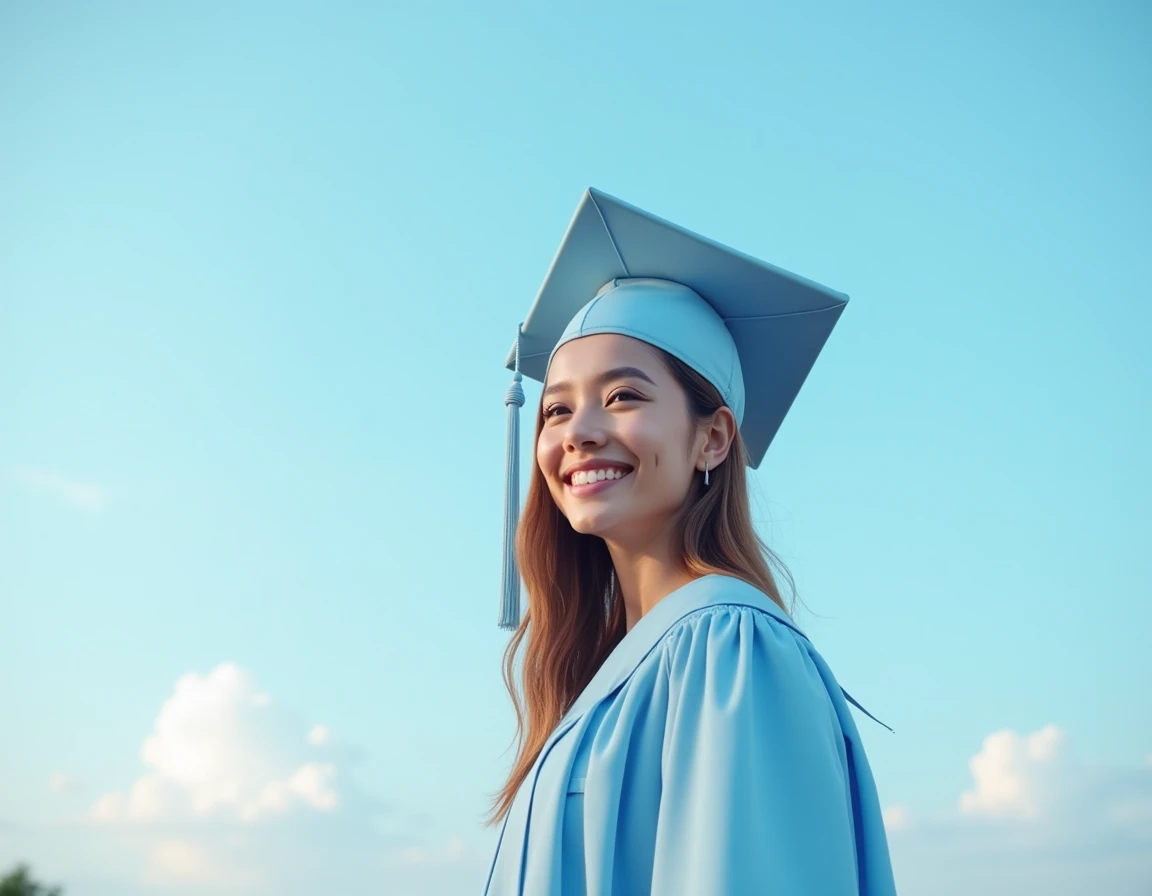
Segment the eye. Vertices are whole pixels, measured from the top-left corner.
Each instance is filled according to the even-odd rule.
[[[613,393],[609,398],[608,404],[611,404],[621,400],[624,401],[637,401],[642,400],[641,396],[637,393],[630,389],[624,388]]]
[[[558,414],[568,412],[568,408],[562,404],[556,403],[549,406],[543,409],[542,414],[545,420],[549,420]]]

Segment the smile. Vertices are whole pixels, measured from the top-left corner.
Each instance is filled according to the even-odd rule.
[[[594,495],[612,486],[618,481],[631,474],[632,470],[616,467],[607,466],[597,469],[577,470],[564,477],[565,483],[571,494],[578,497]]]

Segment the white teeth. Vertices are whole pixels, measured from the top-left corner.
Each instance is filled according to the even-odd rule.
[[[620,479],[625,475],[624,472],[618,469],[603,469],[592,471],[580,471],[573,473],[571,479],[573,485],[577,485],[588,484],[599,481]]]

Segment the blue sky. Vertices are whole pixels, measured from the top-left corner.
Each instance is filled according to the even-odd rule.
[[[945,3],[471,5],[0,3],[0,705],[0,870],[22,859],[72,896],[203,893],[453,894],[480,890],[495,836],[479,822],[509,763],[513,720],[497,669],[506,635],[496,630],[507,349],[587,185],[851,295],[851,301],[753,482],[760,529],[797,578],[800,620],[847,688],[897,733],[861,722],[889,821],[898,881],[904,894],[1144,893],[1152,875],[1152,713],[1145,711],[1152,621],[1150,423],[1152,283],[1152,14],[1141,3]]]

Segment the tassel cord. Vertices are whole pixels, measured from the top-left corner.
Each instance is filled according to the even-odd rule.
[[[520,341],[522,323],[517,333],[513,379],[505,394],[505,402],[508,412],[507,425],[506,486],[503,540],[502,587],[498,625],[502,630],[511,631],[518,627],[520,615],[520,577],[515,555],[515,544],[519,513],[519,412],[525,401],[520,368]]]

